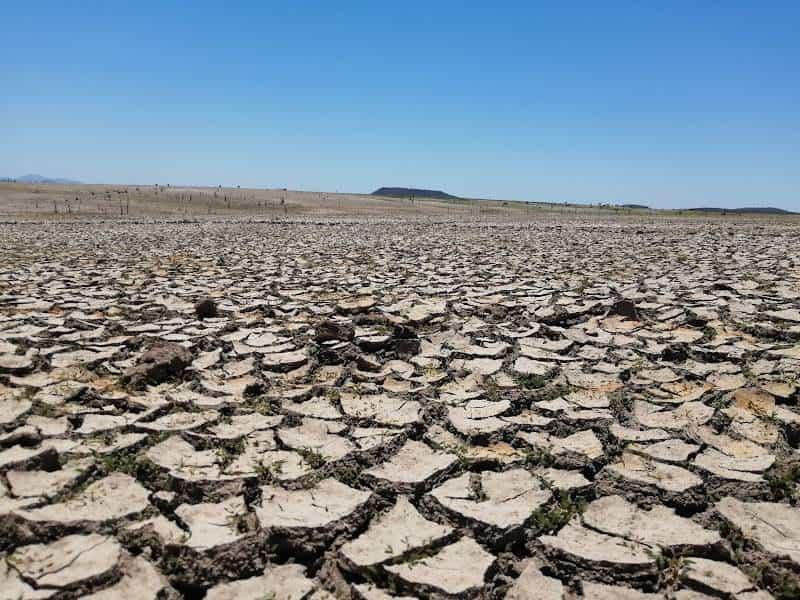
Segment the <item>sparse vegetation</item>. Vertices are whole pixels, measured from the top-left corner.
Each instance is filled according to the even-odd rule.
[[[524,375],[518,375],[516,379],[517,382],[520,387],[527,390],[534,390],[544,388],[547,384],[547,379],[540,375],[526,374]]]
[[[554,500],[544,508],[534,513],[529,526],[541,534],[553,533],[558,531],[574,517],[583,513],[586,507],[586,502],[579,498],[573,497],[571,493],[558,490],[554,490]]]

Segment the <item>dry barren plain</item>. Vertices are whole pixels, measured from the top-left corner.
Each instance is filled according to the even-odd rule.
[[[416,201],[276,191],[24,186],[5,184],[0,196],[0,599],[237,599],[424,598],[759,600],[800,598],[800,223],[787,218],[668,215],[493,203]]]

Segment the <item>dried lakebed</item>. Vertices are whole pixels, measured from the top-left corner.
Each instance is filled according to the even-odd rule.
[[[800,597],[800,408],[800,229],[768,222],[610,220],[598,223],[552,219],[526,224],[188,222],[2,225],[0,239],[0,598],[206,598],[210,599],[443,598],[761,600]]]

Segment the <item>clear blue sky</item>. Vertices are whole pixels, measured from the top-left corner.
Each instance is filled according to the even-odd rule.
[[[7,1],[0,10],[0,175],[15,176],[33,172],[94,182],[235,185],[366,192],[383,185],[430,187],[461,195],[548,201],[638,203],[660,206],[777,206],[800,210],[800,3],[749,0],[522,2],[101,2]]]

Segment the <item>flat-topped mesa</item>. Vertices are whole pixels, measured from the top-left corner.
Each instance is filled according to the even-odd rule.
[[[406,199],[413,198],[448,199],[458,199],[456,197],[439,190],[435,190],[419,188],[397,187],[382,187],[375,190],[371,195],[376,196],[399,198],[404,198]]]

